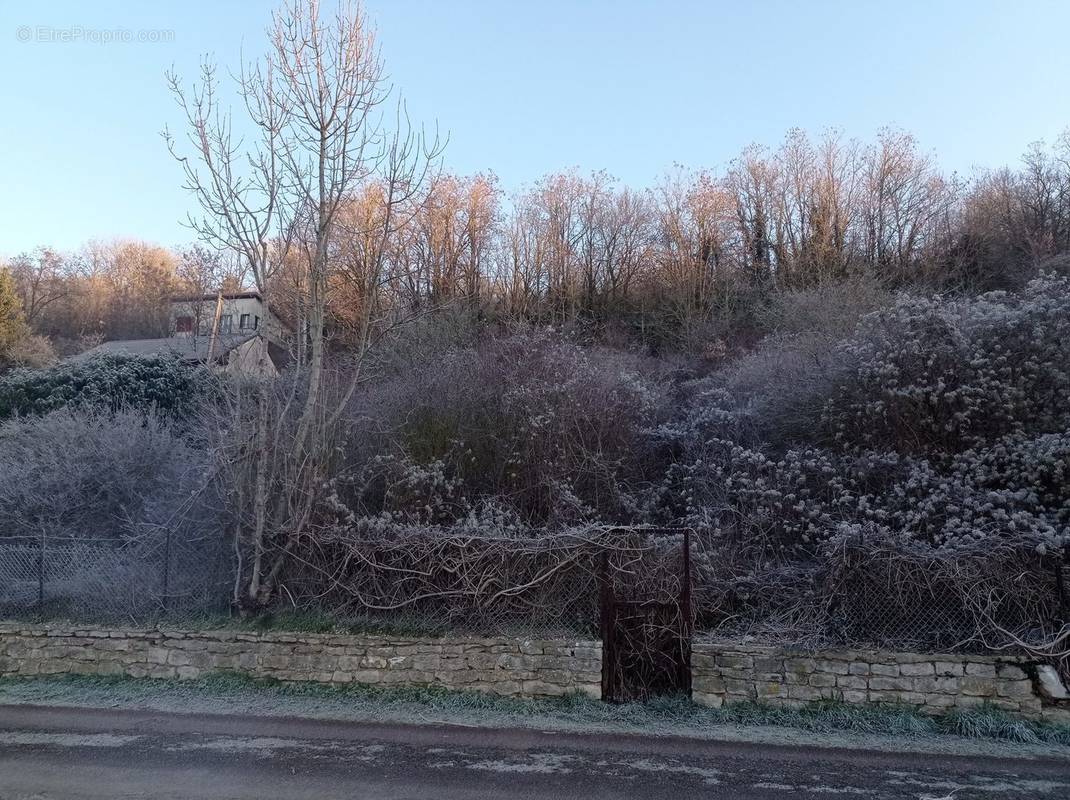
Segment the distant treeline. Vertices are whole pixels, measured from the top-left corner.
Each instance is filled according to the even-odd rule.
[[[553,174],[507,198],[492,174],[435,176],[382,225],[383,186],[369,183],[347,202],[331,248],[335,279],[329,289],[328,321],[336,346],[345,344],[347,329],[373,291],[381,305],[410,313],[461,303],[490,318],[558,325],[580,320],[659,348],[705,348],[711,340],[745,333],[754,308],[776,291],[802,289],[864,275],[890,287],[971,293],[1020,286],[1055,257],[1070,251],[1070,131],[1050,147],[1030,146],[1019,165],[964,178],[944,173],[910,134],[888,130],[868,145],[832,133],[816,141],[794,129],[776,150],[750,146],[722,172],[675,170],[649,190],[624,187],[603,172]],[[50,339],[61,354],[79,349],[92,340],[166,335],[166,298],[176,291],[206,291],[243,282],[242,263],[198,245],[174,250],[132,241],[90,244],[71,254],[43,246],[8,263],[31,330]],[[300,327],[308,282],[304,251],[294,247],[273,281],[274,308]],[[361,276],[382,276],[370,286]]]

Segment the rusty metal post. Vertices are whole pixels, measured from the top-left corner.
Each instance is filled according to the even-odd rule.
[[[38,613],[43,613],[45,598],[45,580],[46,558],[46,535],[43,528],[40,537],[40,544],[38,564],[38,594],[37,603]]]
[[[602,643],[602,701],[615,702],[614,677],[616,670],[616,650],[614,638],[614,592],[610,581],[609,550],[603,547],[600,558],[599,582],[600,596],[599,600],[600,628]]]
[[[682,619],[681,636],[682,657],[680,666],[681,672],[681,684],[686,690],[688,697],[692,695],[691,666],[692,642],[695,619],[692,596],[691,541],[691,528],[686,528],[683,533],[683,578],[680,597]]]

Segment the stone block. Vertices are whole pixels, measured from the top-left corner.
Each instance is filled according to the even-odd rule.
[[[166,648],[158,647],[150,647],[144,651],[144,660],[150,664],[166,664],[170,652]]]
[[[843,702],[854,704],[862,704],[868,702],[869,699],[868,692],[863,690],[849,689],[844,688],[841,693],[841,698]]]
[[[697,704],[705,707],[718,708],[724,705],[724,698],[722,694],[717,693],[692,691],[692,701]]]
[[[816,668],[816,661],[812,658],[789,658],[784,660],[784,668],[786,672],[790,672],[808,674],[814,672]]]
[[[934,666],[937,675],[948,677],[959,677],[965,674],[964,666],[961,662],[943,661],[935,661]]]
[[[556,684],[538,680],[531,680],[521,682],[521,691],[524,696],[561,696],[567,693],[566,689]]]
[[[412,657],[411,662],[412,669],[422,671],[433,671],[439,668],[440,660],[440,656],[436,654],[420,654]]]
[[[593,644],[584,644],[584,645],[573,647],[572,654],[575,658],[582,659],[596,660],[601,662],[602,656],[602,649],[600,644],[596,646]]]
[[[1065,708],[1061,709],[1057,709],[1044,705],[1039,697],[1034,696],[1027,698],[1019,698],[1021,713],[1031,716],[1046,716],[1050,710],[1057,713],[1061,710],[1067,715],[1063,722],[1070,725],[1070,709]]]
[[[819,651],[815,654],[815,658],[819,660],[825,660],[844,661],[849,662],[859,660],[859,652],[852,650],[828,650],[826,651]]]
[[[691,659],[692,669],[696,670],[715,671],[719,669],[716,660],[716,656],[712,654],[699,654],[693,653]]]
[[[876,691],[871,689],[869,692],[869,701],[874,703],[895,704],[900,702],[901,692],[897,691]]]
[[[727,693],[735,694],[747,697],[753,699],[755,695],[755,689],[753,681],[733,679],[725,678],[723,682]]]
[[[809,676],[808,683],[811,687],[827,688],[836,686],[837,682],[837,675],[821,672],[815,672]]]
[[[876,663],[870,664],[870,672],[873,676],[890,677],[896,677],[900,675],[900,664]]]
[[[917,706],[921,706],[925,704],[928,696],[923,693],[915,692],[904,692],[900,694],[900,702],[906,704]]]
[[[773,681],[763,682],[755,684],[756,699],[760,701],[771,698],[788,697],[788,687],[784,684]]]
[[[177,650],[171,650],[168,655],[167,664],[174,666],[188,666],[190,663],[190,654]]]
[[[721,678],[713,676],[699,674],[693,676],[692,681],[693,690],[705,693],[722,693],[726,691],[725,683]]]
[[[1022,668],[1016,665],[1008,664],[1002,664],[997,667],[997,676],[1001,679],[1014,681],[1027,680],[1028,676]]]
[[[1027,678],[1022,680],[1002,680],[997,683],[997,696],[1004,698],[1020,698],[1033,696],[1033,687],[1031,682]]]
[[[716,659],[717,665],[723,668],[735,670],[753,670],[753,657],[749,655],[737,654],[719,654]]]
[[[869,687],[871,691],[894,692],[913,691],[914,687],[913,681],[908,678],[894,678],[875,676],[869,679]]]
[[[933,663],[927,662],[912,662],[900,664],[900,675],[909,677],[916,676],[929,676],[935,674],[935,667]]]
[[[1041,695],[1050,700],[1067,700],[1070,696],[1057,670],[1052,665],[1044,664],[1036,667],[1038,688]]]
[[[968,676],[975,676],[989,678],[996,678],[996,669],[994,664],[981,662],[972,662],[965,665],[965,674]]]
[[[955,696],[948,694],[931,694],[925,696],[925,706],[936,711],[943,711],[955,705]]]
[[[997,683],[995,679],[987,677],[967,674],[960,681],[960,691],[962,695],[976,697],[992,697],[997,695]]]
[[[753,664],[752,668],[755,673],[761,675],[782,675],[784,670],[784,660],[780,658],[767,656],[759,656],[753,658]]]
[[[836,675],[844,675],[849,674],[850,666],[850,662],[839,660],[823,659],[816,662],[816,669],[820,672]]]
[[[788,688],[788,697],[791,699],[800,700],[806,702],[814,702],[823,699],[821,689],[815,687],[790,685]]]

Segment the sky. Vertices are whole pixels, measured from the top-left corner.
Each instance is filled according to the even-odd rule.
[[[492,170],[509,193],[561,169],[604,170],[630,186],[647,187],[673,166],[722,168],[750,142],[775,146],[792,126],[818,134],[831,127],[868,141],[885,125],[910,130],[946,169],[962,173],[1014,163],[1033,140],[1054,140],[1070,123],[1070,1],[906,0],[750,0],[366,0],[365,6],[378,31],[388,72],[414,120],[449,134],[443,166],[461,174]],[[191,80],[204,54],[232,69],[263,51],[272,3],[255,0],[158,0],[154,2],[0,0],[0,256],[10,256],[42,245],[71,250],[92,239],[135,238],[170,246],[194,240],[182,222],[194,206],[159,133],[167,126],[180,131],[182,121],[163,77],[169,67]]]

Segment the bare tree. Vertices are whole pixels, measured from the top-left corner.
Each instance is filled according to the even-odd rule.
[[[31,253],[25,253],[14,258],[9,265],[18,291],[22,299],[23,311],[28,324],[33,325],[39,321],[48,307],[68,296],[70,292],[70,286],[66,280],[67,264],[63,256],[54,249],[40,246]]]
[[[220,108],[215,66],[204,64],[200,85],[187,92],[173,74],[168,80],[185,115],[195,159],[178,154],[173,137],[165,133],[170,149],[184,167],[187,187],[198,200],[204,215],[189,222],[203,240],[239,254],[268,306],[283,266],[297,264],[302,290],[300,340],[307,334],[308,350],[303,369],[282,400],[262,385],[257,402],[255,452],[245,454],[255,464],[250,497],[251,523],[240,522],[240,533],[248,532],[250,557],[244,590],[237,599],[244,607],[259,607],[271,600],[282,567],[303,533],[329,460],[331,432],[359,381],[360,364],[378,334],[380,304],[375,300],[397,211],[418,194],[438,147],[410,129],[400,104],[391,129],[383,112],[389,93],[375,36],[359,3],[341,2],[333,15],[322,13],[318,0],[293,0],[273,14],[268,55],[260,62],[242,69],[237,88],[254,135],[250,145],[234,133],[230,113]],[[349,383],[340,389],[331,408],[325,407],[324,370],[327,338],[326,311],[333,278],[346,281],[333,256],[344,231],[377,241],[368,270],[360,276],[368,299],[354,323],[359,331]],[[342,212],[353,197],[374,183],[381,187],[383,213],[375,216],[370,230],[356,232],[346,227]]]

